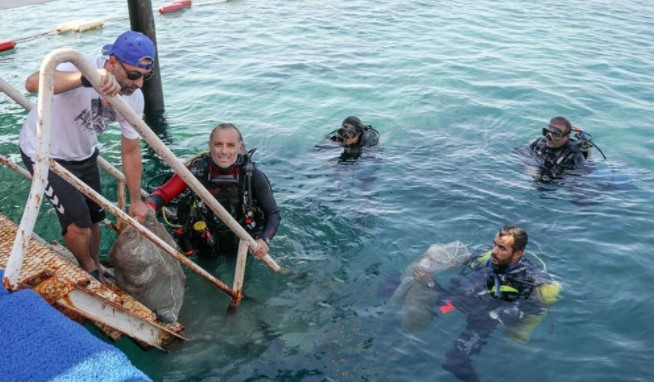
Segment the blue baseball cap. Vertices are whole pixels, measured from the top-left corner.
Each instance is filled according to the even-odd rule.
[[[155,54],[155,46],[149,37],[139,32],[132,31],[128,31],[123,33],[117,38],[113,44],[105,45],[102,49],[102,54],[107,56],[112,55],[116,56],[119,60],[130,65],[144,69],[149,70],[153,69]],[[149,59],[151,63],[145,64],[141,63],[145,59]]]

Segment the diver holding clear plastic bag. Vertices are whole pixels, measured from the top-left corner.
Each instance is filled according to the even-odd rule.
[[[532,262],[523,256],[528,240],[527,233],[519,227],[511,225],[501,227],[495,237],[492,250],[473,258],[462,243],[455,242],[444,245],[432,245],[419,260],[409,267],[402,282],[390,300],[400,308],[400,315],[403,328],[411,333],[424,330],[435,315],[435,307],[442,315],[457,310],[466,315],[466,326],[446,355],[442,366],[461,380],[474,381],[480,380],[472,366],[471,356],[480,352],[490,335],[498,325],[504,326],[508,338],[520,342],[527,342],[533,329],[540,323],[547,312],[548,307],[557,301],[562,286],[546,272],[544,262],[535,254],[528,252],[536,261]],[[464,265],[458,277],[452,279],[448,290],[439,285],[433,273],[457,267]]]
[[[399,286],[391,297],[391,302],[399,307],[401,323],[404,330],[410,333],[415,333],[425,329],[434,316],[434,308],[446,291],[432,279],[432,274],[460,266],[470,259],[471,255],[465,245],[459,241],[446,244],[433,244],[423,254],[421,258],[408,267]]]

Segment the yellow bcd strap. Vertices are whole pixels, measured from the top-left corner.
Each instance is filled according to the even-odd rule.
[[[500,285],[500,292],[507,293],[517,293],[519,292],[516,288],[506,285]],[[489,291],[490,291],[491,294],[494,294],[496,289],[495,286],[492,286]]]

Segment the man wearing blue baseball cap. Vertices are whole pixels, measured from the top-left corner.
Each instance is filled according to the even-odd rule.
[[[72,63],[59,64],[55,75],[50,156],[95,190],[101,192],[97,161],[98,151],[98,135],[104,131],[110,123],[118,122],[121,129],[121,156],[130,198],[129,214],[141,222],[145,220],[147,209],[140,196],[142,167],[138,133],[124,118],[115,111],[105,97],[120,95],[138,115],[142,115],[144,108],[143,94],[140,89],[151,76],[155,57],[155,48],[153,42],[141,32],[127,31],[120,35],[113,44],[105,46],[102,51],[106,57],[85,56],[86,60],[97,68],[101,78],[99,89],[94,89],[90,83]],[[99,263],[100,230],[98,224],[106,216],[103,209],[54,173],[50,172],[45,194],[53,205],[61,225],[65,244],[78,260],[81,267],[100,280],[102,275],[108,277]],[[33,165],[36,152],[37,107],[33,107],[23,123],[19,140],[22,159],[29,171],[33,173]],[[26,81],[26,90],[37,94],[39,85],[39,72],[29,75]]]

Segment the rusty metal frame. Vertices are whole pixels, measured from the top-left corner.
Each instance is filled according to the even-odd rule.
[[[0,163],[13,170],[24,177],[30,180],[33,179],[31,175],[27,170],[12,162],[7,158],[3,155],[0,155]]]
[[[233,285],[232,289],[237,293],[232,299],[230,303],[230,307],[237,307],[241,301],[243,293],[242,292],[245,271],[245,267],[247,262],[248,243],[244,240],[240,240],[239,243],[236,264]]]
[[[0,77],[0,90],[6,94],[18,104],[24,108],[29,111],[33,106],[31,102],[22,94],[15,89],[9,84]]]
[[[158,247],[173,257],[203,278],[216,286],[232,297],[238,294],[225,284],[207,272],[202,268],[172,247],[123,211],[76,177],[62,166],[54,160],[50,159],[50,169],[65,180],[108,211],[132,227]]]
[[[119,306],[112,304],[108,301],[99,299],[95,296],[87,291],[80,289],[72,289],[67,295],[56,300],[56,304],[68,309],[85,318],[101,324],[106,325],[113,329],[125,334],[132,338],[136,338],[149,345],[165,351],[162,345],[174,338],[184,340],[185,338],[171,330],[142,318],[132,314],[127,313]]]
[[[101,284],[77,266],[77,261],[72,254],[57,242],[48,243],[33,232],[25,262],[21,268],[20,289],[31,288],[45,300],[73,320],[81,322],[89,319],[110,339],[117,341],[126,334],[139,344],[163,349],[173,339],[186,339],[179,334],[184,328],[181,324],[165,324],[156,321],[156,314],[113,284]],[[0,243],[0,265],[5,267],[18,226],[4,215],[0,214],[0,235],[3,239]]]
[[[205,271],[200,267],[161,239],[153,234],[139,223],[127,215],[119,202],[116,206],[98,193],[52,159],[50,159],[50,169],[104,208],[117,217],[119,223],[118,227],[113,223],[107,220],[106,224],[120,232],[122,229],[119,225],[130,225],[156,245],[205,279],[218,287],[232,297],[232,302],[236,301],[236,306],[240,300],[244,268],[239,266],[240,262],[245,262],[247,254],[247,242],[243,245],[244,241],[240,241],[239,246],[238,259],[235,274],[234,289],[231,289],[225,284]],[[31,179],[29,172],[12,162],[2,155],[0,155],[0,163],[14,170],[26,178]],[[121,176],[117,176],[118,184],[124,186],[124,178],[120,172],[116,172]],[[120,188],[119,190],[119,201],[120,199]],[[237,284],[237,280],[241,280]]]
[[[56,65],[60,62],[70,61],[74,58],[72,54],[60,54],[56,50],[47,55],[41,65],[39,77],[39,82],[37,130],[37,143],[34,170],[31,189],[28,198],[6,268],[3,283],[8,290],[15,290],[18,286],[18,279],[26,251],[42,201],[47,181],[50,140],[50,128],[52,121],[52,100],[54,93],[54,77]],[[83,60],[79,60],[82,71],[87,72],[92,72],[91,66]]]
[[[232,297],[233,302],[240,294],[228,287],[228,286],[209,274],[183,255],[178,253],[175,249],[167,245],[163,240],[152,234],[144,227],[134,220],[139,227],[131,225],[155,244],[204,278],[218,287]],[[51,159],[50,164],[52,171],[66,180],[77,188],[88,197],[92,199],[118,217],[119,222],[126,222],[125,217],[127,217],[120,205],[115,206],[56,162]],[[0,155],[0,163],[12,169],[28,179],[32,179],[28,171],[10,161],[2,155]],[[113,223],[105,219],[107,223],[110,227],[120,231]],[[124,183],[124,177],[122,177],[123,183],[118,176],[119,185]],[[247,245],[245,248],[247,256]]]

